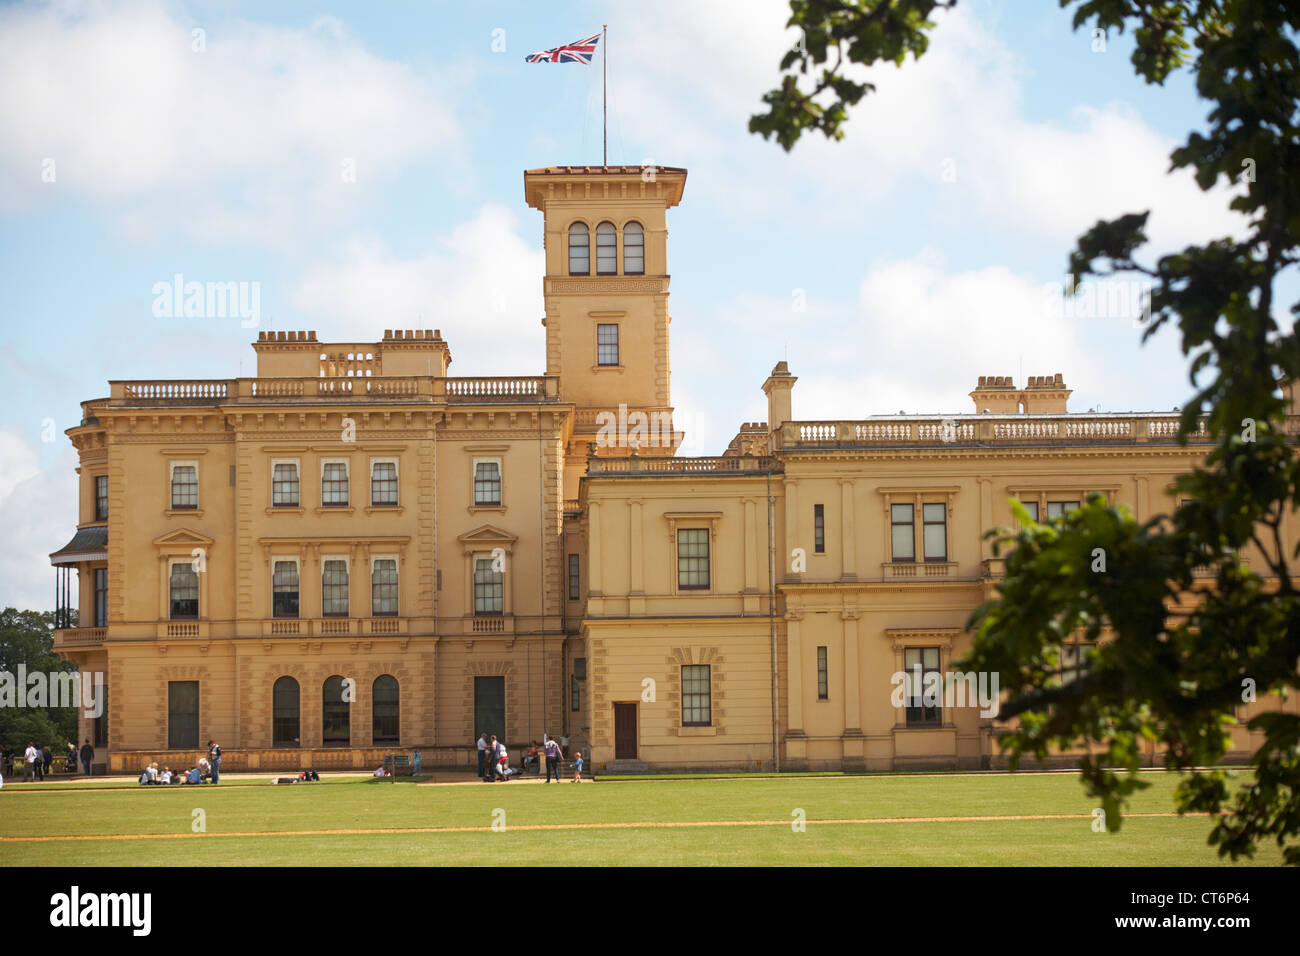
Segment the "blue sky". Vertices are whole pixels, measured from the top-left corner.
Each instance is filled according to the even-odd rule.
[[[762,379],[784,357],[796,375],[795,417],[809,419],[899,412],[967,412],[978,375],[1064,373],[1074,410],[1166,410],[1186,399],[1185,367],[1172,334],[1142,348],[1128,315],[1067,316],[1043,289],[1061,280],[1072,239],[1099,218],[1150,207],[1153,253],[1240,230],[1222,191],[1203,195],[1186,176],[1167,176],[1169,152],[1207,113],[1186,75],[1152,88],[1133,78],[1127,37],[1109,36],[1104,52],[1052,2],[966,0],[940,23],[923,60],[872,71],[880,89],[854,110],[844,143],[808,139],[789,154],[745,130],[794,35],[783,2],[670,0],[658,3],[17,3],[0,8],[0,285],[6,293],[0,415],[0,523],[9,528],[0,604],[47,605],[52,576],[45,555],[65,542],[75,525],[75,457],[61,431],[77,422],[80,400],[106,395],[108,378],[207,378],[251,374],[257,328],[316,329],[322,340],[368,341],[395,327],[439,327],[452,347],[454,375],[542,372],[541,216],[522,203],[522,169],[600,161],[600,65],[525,65],[523,55],[610,28],[610,162],[687,166],[685,201],[669,214],[674,401],[690,454],[719,454],[740,422],[765,418]],[[180,272],[189,280],[259,282],[261,325],[249,330],[236,318],[155,318],[152,287]],[[341,163],[356,169],[355,182],[342,182]]]

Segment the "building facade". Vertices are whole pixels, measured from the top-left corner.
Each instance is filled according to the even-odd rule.
[[[259,333],[255,376],[226,380],[111,381],[109,397],[82,402],[82,422],[67,433],[80,454],[80,520],[71,541],[53,555],[60,597],[56,650],[84,670],[106,674],[107,711],[82,726],[113,770],[133,770],[148,759],[182,761],[216,738],[230,768],[373,767],[387,752],[421,750],[425,766],[471,766],[477,732],[497,733],[514,749],[549,734],[566,738],[598,768],[887,769],[998,766],[995,722],[977,706],[913,706],[895,693],[900,672],[944,671],[971,646],[965,623],[1001,576],[986,530],[1014,524],[1009,498],[1045,519],[1075,508],[1092,492],[1127,506],[1140,521],[1176,507],[1169,484],[1205,454],[1205,435],[1177,444],[1177,413],[1071,414],[1061,375],[1033,377],[1021,388],[1001,376],[980,377],[969,414],[804,422],[793,418],[794,377],[782,361],[764,383],[769,420],[745,424],[719,457],[678,457],[670,389],[667,211],[683,199],[683,168],[554,167],[525,172],[525,199],[544,219],[545,374],[466,378],[450,376],[451,349],[438,330],[388,330],[378,343],[322,343],[313,332]],[[1233,743],[1241,753],[1258,744],[1242,729]]]

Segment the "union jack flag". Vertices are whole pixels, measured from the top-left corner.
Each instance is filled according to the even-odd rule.
[[[596,45],[600,39],[600,35],[595,35],[556,48],[527,55],[524,60],[529,63],[545,62],[554,63],[577,63],[590,64],[596,49]]]

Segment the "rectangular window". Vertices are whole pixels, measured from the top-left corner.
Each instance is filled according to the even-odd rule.
[[[829,695],[828,690],[828,648],[825,646],[817,646],[817,664],[818,700],[828,700]]]
[[[272,481],[272,507],[298,507],[300,503],[300,485],[298,464],[294,462],[281,462],[273,464]]]
[[[1061,684],[1067,684],[1076,680],[1086,672],[1088,665],[1088,657],[1096,645],[1092,643],[1075,643],[1063,645],[1061,651]]]
[[[95,476],[94,482],[95,490],[95,521],[107,520],[108,515],[108,479],[106,475]]]
[[[619,346],[619,324],[597,324],[597,363],[601,366],[616,366],[620,365]]]
[[[906,722],[908,726],[932,726],[941,724],[941,714],[942,688],[931,678],[931,699],[927,702],[925,692],[927,674],[940,672],[940,650],[936,647],[918,648],[904,648],[904,659],[906,678]]]
[[[297,618],[299,614],[299,573],[297,563],[293,561],[276,561],[273,566],[273,616],[277,618]]]
[[[709,565],[709,529],[680,529],[677,533],[677,552],[678,588],[684,590],[707,590],[710,584]]]
[[[1048,501],[1046,514],[1049,519],[1058,518],[1065,514],[1078,510],[1080,502],[1076,500],[1072,501]]]
[[[891,504],[891,513],[892,562],[915,562],[914,508],[913,504]]]
[[[185,559],[172,564],[170,570],[169,594],[170,618],[174,620],[198,619],[199,581],[191,560]]]
[[[922,505],[923,517],[923,536],[924,558],[927,562],[947,562],[946,531],[946,505],[941,503],[928,503]]]
[[[94,719],[93,744],[94,749],[106,748],[108,744],[108,702],[109,688],[106,684],[101,686],[99,690],[102,712],[100,716]]]
[[[349,505],[349,479],[347,462],[323,462],[322,471],[322,506],[327,507],[340,507]]]
[[[580,683],[576,675],[571,675],[571,711],[576,712],[580,711]]]
[[[474,464],[474,505],[479,506],[500,506],[502,502],[502,489],[501,462],[497,460],[476,460]]]
[[[814,507],[814,549],[815,553],[825,553],[825,532],[824,505],[817,503]]]
[[[579,575],[580,563],[580,555],[571,553],[568,557],[568,596],[569,600],[579,600],[581,592],[581,584]]]
[[[169,681],[168,686],[168,748],[173,750],[188,749],[197,749],[199,745],[199,681]]]
[[[326,617],[347,617],[349,612],[349,581],[348,564],[346,560],[337,559],[323,561],[322,582],[322,615]]]
[[[398,502],[398,486],[397,463],[393,461],[374,460],[371,464],[371,506],[396,506]]]
[[[192,463],[182,464],[173,463],[171,477],[171,509],[197,509],[198,501],[197,465]]]
[[[396,558],[375,558],[372,567],[372,616],[396,616],[398,612],[398,573]]]
[[[490,557],[475,558],[473,583],[474,615],[500,615],[504,613],[504,593],[503,572],[493,568],[494,560]]]
[[[682,726],[711,726],[711,678],[709,665],[683,665],[681,677],[682,681]]]
[[[1036,522],[1039,520],[1039,509],[1037,501],[1023,501],[1022,499],[1021,504],[1022,504],[1032,520]]]
[[[598,275],[612,275],[617,273],[617,236],[613,225],[609,223],[601,223],[596,229],[596,258]]]
[[[94,572],[94,587],[95,595],[94,606],[95,610],[93,623],[95,627],[106,627],[107,625],[108,570],[104,568],[96,568]]]

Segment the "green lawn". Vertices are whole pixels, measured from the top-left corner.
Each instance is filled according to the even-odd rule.
[[[1089,802],[1074,774],[776,777],[744,779],[629,780],[553,785],[530,783],[413,786],[355,777],[311,786],[185,787],[36,792],[7,787],[1,792],[0,837],[172,834],[180,838],[0,842],[0,865],[364,865],[368,864],[607,865],[747,864],[752,865],[1214,865],[1223,861],[1204,843],[1211,824],[1204,818],[1128,818],[1119,833],[1093,833]],[[1152,785],[1135,799],[1133,813],[1169,813],[1176,777],[1149,773]],[[1035,815],[1075,814],[1068,819],[917,822],[817,823],[834,820]],[[717,822],[755,821],[754,825],[528,830],[529,826]],[[475,827],[472,832],[290,834],[285,831]],[[1281,852],[1269,845],[1256,857],[1256,864],[1279,865]],[[191,837],[195,809],[204,812],[207,836]],[[807,816],[806,832],[795,832],[789,824],[797,808]],[[501,810],[505,831],[490,830]]]

